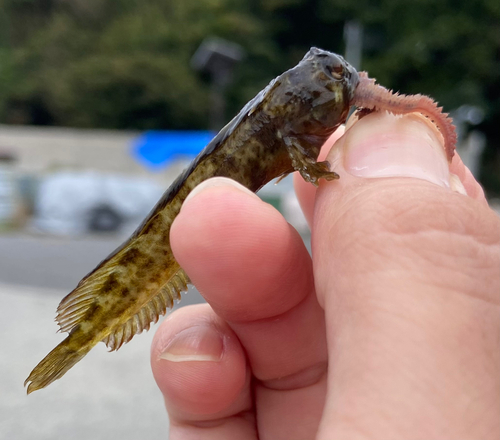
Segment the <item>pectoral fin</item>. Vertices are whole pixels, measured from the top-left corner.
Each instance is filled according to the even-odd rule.
[[[332,180],[340,178],[338,174],[330,170],[328,161],[318,162],[315,157],[311,156],[310,149],[302,147],[298,139],[291,137],[284,137],[283,139],[287,147],[288,153],[291,159],[293,168],[300,173],[304,180],[317,186],[319,178],[320,179]]]

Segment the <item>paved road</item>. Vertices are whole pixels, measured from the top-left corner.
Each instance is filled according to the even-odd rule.
[[[161,396],[153,380],[149,364],[149,352],[154,330],[136,337],[117,352],[108,353],[104,345],[100,344],[90,352],[84,360],[48,388],[26,396],[23,383],[29,372],[63,337],[56,333],[57,327],[53,320],[59,300],[70,291],[80,279],[122,241],[114,238],[90,238],[74,240],[28,236],[0,236],[0,439],[35,440],[72,439],[76,440],[101,439],[167,439],[168,421]],[[193,290],[183,297],[182,305],[200,301],[201,297]]]
[[[96,267],[98,263],[121,244],[127,237],[101,236],[90,236],[75,239],[22,234],[14,235],[0,235],[0,283],[13,285],[42,288],[44,293],[55,290],[64,291],[64,295],[70,292],[85,275]],[[203,299],[196,290],[190,291],[188,295],[183,295],[182,305],[200,303]],[[62,293],[58,291],[58,298]]]
[[[104,258],[122,242],[121,238],[105,237],[90,237],[74,239],[40,236],[18,235],[0,235],[0,282],[53,289],[71,290],[83,276],[91,270]]]

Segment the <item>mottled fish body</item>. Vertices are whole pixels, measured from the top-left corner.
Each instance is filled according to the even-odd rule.
[[[56,319],[62,331],[69,333],[68,337],[46,356],[33,370],[27,379],[28,393],[42,388],[61,377],[100,341],[105,342],[110,350],[116,350],[159,319],[187,287],[189,279],[177,262],[171,250],[169,236],[171,226],[188,194],[200,183],[211,177],[222,176],[234,179],[254,192],[273,179],[297,170],[306,181],[317,184],[319,179],[333,180],[339,176],[329,169],[328,162],[316,162],[321,147],[328,138],[346,119],[351,105],[365,108],[364,113],[377,110],[385,110],[396,113],[420,112],[433,119],[443,135],[448,156],[451,161],[456,138],[453,125],[430,98],[420,95],[408,96],[395,94],[376,84],[363,71],[359,74],[341,56],[312,47],[298,65],[280,75],[243,108],[237,116],[218,134],[171,186],[132,236],[85,277],[72,292],[63,299],[58,307]]]

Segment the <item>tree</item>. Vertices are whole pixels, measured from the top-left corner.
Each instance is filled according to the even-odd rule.
[[[157,0],[0,0],[0,10],[6,11],[0,18],[0,121],[90,127],[127,128],[206,128],[209,109],[207,80],[191,69],[189,60],[204,37],[213,35],[237,42],[245,48],[247,57],[237,70],[235,81],[229,91],[229,116],[237,111],[275,76],[294,65],[312,45],[342,53],[344,25],[349,20],[356,20],[364,26],[363,68],[385,86],[406,93],[423,93],[434,97],[448,110],[467,104],[478,105],[485,110],[486,118],[479,128],[487,135],[488,146],[484,156],[483,179],[491,192],[500,194],[500,134],[496,126],[500,116],[500,3],[496,0],[361,0],[354,2],[339,0],[187,0],[179,1]]]
[[[265,26],[249,12],[244,1],[230,0],[166,2],[158,0],[144,2],[116,1],[110,5],[99,0],[79,3],[59,0],[52,8],[46,21],[30,32],[21,33],[10,46],[3,44],[9,62],[4,64],[3,77],[10,77],[0,108],[2,119],[7,122],[45,123],[83,127],[134,128],[199,128],[207,125],[208,101],[207,84],[189,65],[190,58],[202,40],[212,34],[244,43],[254,42],[251,59],[266,57]],[[249,68],[247,73],[241,73],[239,79],[244,83],[253,80],[252,76],[267,77],[267,72]],[[18,22],[25,11],[17,9],[11,3],[10,15]]]

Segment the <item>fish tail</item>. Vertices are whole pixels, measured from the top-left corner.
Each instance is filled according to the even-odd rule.
[[[24,386],[28,385],[27,394],[45,387],[54,381],[62,377],[66,372],[86,355],[95,344],[92,342],[80,345],[75,341],[74,334],[70,334],[67,338],[54,348],[32,371],[26,380]]]

